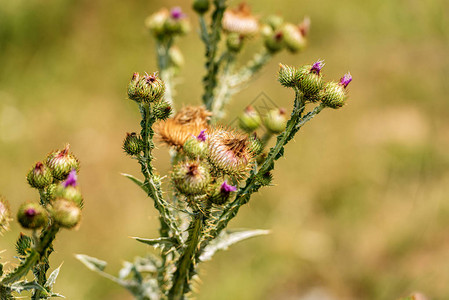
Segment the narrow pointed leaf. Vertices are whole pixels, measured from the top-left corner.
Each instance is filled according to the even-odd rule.
[[[144,184],[144,182],[137,178],[132,175],[124,173],[121,173],[121,175],[129,179],[141,188],[144,192],[148,194],[148,189]]]
[[[105,268],[107,264],[106,262],[96,258],[81,254],[76,254],[75,257],[80,261],[88,268],[91,270],[96,272],[106,278],[114,282],[115,282],[124,287],[129,288],[130,284],[125,281],[118,278],[103,271]]]
[[[134,237],[132,238],[140,242],[154,247],[155,248],[164,248],[168,249],[172,247],[176,247],[176,240],[172,238],[166,238],[148,239],[136,237]]]
[[[59,274],[60,269],[62,265],[62,264],[52,272],[49,276],[45,284],[45,288],[46,288],[51,291],[53,288],[53,286]]]
[[[43,295],[47,296],[49,295],[47,290],[35,281],[31,281],[29,282],[25,280],[23,281],[21,281],[13,283],[10,287],[12,291],[14,291],[18,293],[20,293],[24,291],[33,290],[40,290]]]
[[[209,245],[205,248],[203,253],[199,256],[201,261],[205,261],[210,260],[215,253],[220,250],[226,250],[230,246],[236,243],[256,236],[265,235],[269,234],[271,232],[268,230],[257,229],[255,230],[230,230],[226,232],[222,232],[215,240],[211,241]]]

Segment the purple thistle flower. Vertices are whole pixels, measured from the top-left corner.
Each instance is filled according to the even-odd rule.
[[[202,130],[198,136],[197,135],[197,140],[202,141],[200,142],[205,142],[207,138],[207,134],[204,132],[207,130]]]
[[[226,193],[235,192],[237,189],[237,187],[233,186],[228,184],[226,180],[225,180],[221,186],[220,192],[221,191],[222,193]]]
[[[325,65],[323,60],[319,60],[313,64],[311,70],[310,68],[310,72],[314,72],[318,75],[319,75],[321,70],[324,66]]]
[[[73,169],[69,174],[67,178],[63,183],[64,187],[67,188],[69,186],[73,186],[74,188],[77,184],[77,174],[75,169]]]
[[[24,211],[26,212],[24,212],[27,217],[34,217],[36,214],[36,210],[33,208],[29,208]]]
[[[352,77],[350,73],[349,72],[345,74],[340,80],[340,83],[345,89],[352,80]]]
[[[182,11],[180,7],[175,7],[171,9],[170,14],[173,19],[177,20],[181,19],[185,17],[185,15]]]

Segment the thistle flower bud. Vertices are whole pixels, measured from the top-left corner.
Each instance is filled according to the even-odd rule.
[[[83,206],[83,198],[81,193],[78,187],[77,186],[77,175],[75,170],[72,170],[69,175],[67,179],[62,183],[56,187],[53,193],[53,200],[57,198],[63,198],[71,201],[78,205],[81,209]]]
[[[254,134],[254,135],[249,138],[249,151],[255,156],[259,155],[263,150],[264,146],[263,142]]]
[[[184,151],[189,157],[193,159],[198,158],[204,158],[207,156],[208,150],[207,141],[206,143],[207,136],[205,130],[202,130],[198,136],[197,137],[193,136],[186,141],[183,146]]]
[[[271,183],[273,178],[271,173],[269,172],[267,172],[263,174],[258,174],[256,178],[256,179],[261,185],[266,186],[270,185]]]
[[[144,143],[142,139],[134,132],[130,133],[127,133],[122,146],[123,149],[127,154],[132,156],[140,154],[143,151],[144,147]]]
[[[197,13],[202,14],[206,13],[209,9],[210,5],[210,1],[208,0],[195,0],[193,4],[193,8]]]
[[[285,45],[290,52],[295,53],[300,51],[304,49],[307,43],[305,36],[304,37],[303,32],[299,26],[289,23],[287,23],[282,26],[282,32],[284,39],[284,41]]]
[[[175,187],[181,194],[188,195],[200,195],[206,193],[207,187],[211,180],[209,168],[203,163],[195,160],[196,161],[189,161],[181,162],[174,166],[172,173],[172,180]]]
[[[159,11],[149,16],[145,21],[145,26],[152,32],[154,36],[159,38],[163,36],[164,34],[164,25],[169,16],[169,13],[167,9],[164,8]]]
[[[153,113],[157,120],[165,120],[169,118],[172,112],[172,108],[171,104],[167,101],[163,99],[162,100],[156,103],[155,104],[153,107]]]
[[[300,78],[300,74],[296,68],[281,64],[279,64],[280,70],[279,68],[278,76],[278,80],[281,84],[282,85],[286,87],[294,87],[297,85]]]
[[[169,59],[171,63],[174,67],[179,68],[183,67],[185,62],[184,59],[184,57],[182,53],[179,48],[180,47],[173,46],[168,50]]]
[[[269,52],[274,53],[279,52],[284,46],[284,35],[282,31],[276,31],[271,34],[266,36],[265,35],[264,44],[265,47]]]
[[[236,186],[229,185],[226,180],[225,181],[218,185],[214,185],[211,190],[209,197],[209,200],[213,203],[217,205],[222,205],[228,201],[237,190]]]
[[[62,198],[57,198],[52,204],[50,211],[52,216],[55,223],[64,228],[71,229],[78,225],[81,219],[81,210],[79,206],[75,203],[66,199]]]
[[[10,211],[8,203],[4,198],[0,196],[0,236],[5,230],[6,232],[9,228],[10,216]]]
[[[261,124],[261,120],[260,116],[256,110],[251,106],[247,106],[245,109],[244,113],[240,115],[239,120],[239,127],[243,130],[247,132],[252,132],[256,130],[260,125]]]
[[[38,189],[42,189],[49,185],[53,182],[53,178],[52,171],[46,166],[41,162],[39,162],[35,164],[35,165],[29,172],[27,176],[27,180],[31,187]]]
[[[165,90],[165,85],[163,81],[155,74],[151,75],[140,76],[139,73],[134,73],[128,86],[128,95],[129,99],[133,100],[140,103],[141,102],[149,103],[157,101],[161,99],[164,94]]]
[[[284,18],[282,16],[278,15],[269,15],[264,21],[264,23],[268,25],[274,30],[275,30],[281,27],[284,22]]]
[[[64,180],[68,176],[70,172],[74,169],[78,171],[79,169],[79,162],[77,158],[69,152],[70,147],[69,143],[64,149],[55,151],[48,154],[46,161],[46,165],[51,169],[53,177],[58,180]]]
[[[232,52],[238,53],[242,49],[244,42],[244,36],[240,34],[236,33],[231,33],[229,34],[228,34],[226,42],[227,49]]]
[[[264,124],[269,131],[275,134],[278,134],[284,131],[285,128],[287,123],[287,118],[285,109],[281,108],[280,109],[276,108],[271,110],[270,110],[267,114],[264,119]]]
[[[252,16],[250,7],[246,3],[241,3],[238,8],[233,10],[227,9],[224,13],[222,21],[222,26],[224,30],[230,33],[235,33],[240,34],[246,36],[251,36],[257,34],[259,30],[259,25],[258,21],[256,17]]]
[[[318,97],[325,106],[335,109],[342,107],[345,103],[347,98],[347,93],[346,88],[352,80],[350,73],[347,73],[341,78],[339,83],[335,82],[329,82],[325,84],[323,88]]]
[[[235,179],[239,180],[247,177],[251,168],[254,158],[254,154],[250,151],[249,144],[249,139],[247,135],[241,133],[231,129],[215,128],[209,134],[208,142],[209,148],[209,161],[216,170]]]
[[[186,14],[182,12],[181,8],[179,7],[175,7],[171,9],[171,10],[168,17],[165,21],[164,26],[164,32],[168,35],[183,35],[187,34],[190,30],[190,25],[187,19],[186,18]]]
[[[300,68],[298,71],[300,78],[296,86],[303,92],[305,96],[312,100],[314,95],[316,95],[321,90],[323,86],[323,82],[321,72],[322,67],[323,69],[324,63],[322,60],[319,60],[312,65],[306,65]]]
[[[19,222],[24,228],[29,229],[37,229],[42,227],[46,225],[48,221],[47,211],[41,206],[37,203],[33,202],[28,202],[22,204],[19,208],[18,215],[17,213],[17,218]]]

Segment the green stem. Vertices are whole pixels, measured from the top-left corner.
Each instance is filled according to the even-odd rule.
[[[270,61],[273,56],[273,54],[265,49],[260,52],[255,54],[253,58],[246,66],[242,68],[230,79],[231,87],[236,88],[234,87],[241,86],[254,78],[255,75]]]
[[[47,230],[43,231],[39,240],[39,244],[35,246],[35,247],[20,265],[14,270],[6,275],[0,283],[2,285],[7,285],[19,280],[28,273],[29,270],[35,266],[46,253],[48,249],[51,245],[56,236],[57,232],[59,231],[59,227],[56,225],[51,225]],[[40,299],[38,298],[32,298],[35,299]]]
[[[222,74],[220,77],[219,83],[216,94],[214,102],[212,108],[212,114],[215,119],[219,119],[223,118],[224,114],[223,109],[229,100],[232,94],[230,87],[231,71],[236,61],[236,57],[234,53],[227,52],[223,55],[224,65]]]
[[[200,16],[200,22],[202,30],[202,39],[206,47],[206,74],[203,79],[205,90],[202,98],[205,105],[208,110],[212,110],[214,99],[214,90],[217,85],[217,76],[219,68],[219,62],[216,61],[216,57],[218,48],[218,44],[221,38],[220,34],[222,29],[221,24],[226,5],[225,4],[226,0],[214,0],[215,9],[212,16],[212,22],[210,26],[210,33],[207,33],[207,28],[205,31],[205,23]]]
[[[179,300],[184,299],[184,295],[190,290],[189,279],[193,276],[195,261],[194,263],[194,258],[196,257],[198,246],[200,240],[203,224],[203,215],[199,212],[195,212],[193,218],[193,219],[189,227],[189,235],[188,239],[186,243],[187,245],[182,254],[178,260],[176,266],[176,270],[173,276],[172,282],[173,282],[172,286],[168,294],[168,299]]]
[[[165,91],[164,98],[172,107],[174,110],[173,88],[172,80],[173,76],[173,72],[170,67],[169,58],[169,51],[172,45],[173,40],[171,39],[165,40],[156,39],[156,43],[157,61],[158,67],[160,74],[160,78],[164,81],[165,85]]]

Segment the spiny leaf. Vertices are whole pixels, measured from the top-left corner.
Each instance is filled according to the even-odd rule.
[[[47,290],[35,281],[31,281],[29,282],[25,280],[17,282],[14,283],[10,286],[11,290],[16,292],[20,293],[24,291],[33,290],[39,290],[42,294],[44,296],[49,296],[49,294]]]
[[[60,269],[62,265],[62,264],[52,272],[48,278],[45,284],[45,288],[46,288],[51,291],[53,288],[53,286],[59,274]]]
[[[173,247],[176,247],[176,239],[172,238],[166,238],[148,239],[136,237],[134,237],[132,238],[140,242],[154,247],[155,248],[164,248],[169,249]]]
[[[226,250],[230,246],[240,241],[248,239],[256,236],[269,234],[270,230],[255,229],[257,230],[244,230],[238,229],[240,230],[230,230],[223,232],[205,248],[203,253],[199,256],[201,261],[205,261],[210,260],[215,253],[220,250]]]
[[[124,173],[121,173],[121,175],[129,179],[141,188],[144,192],[148,194],[148,189],[143,182],[139,179],[138,179],[132,175]]]
[[[101,260],[96,258],[81,254],[77,254],[74,256],[90,269],[94,271],[100,271],[102,272],[105,268],[107,264],[107,262]]]

